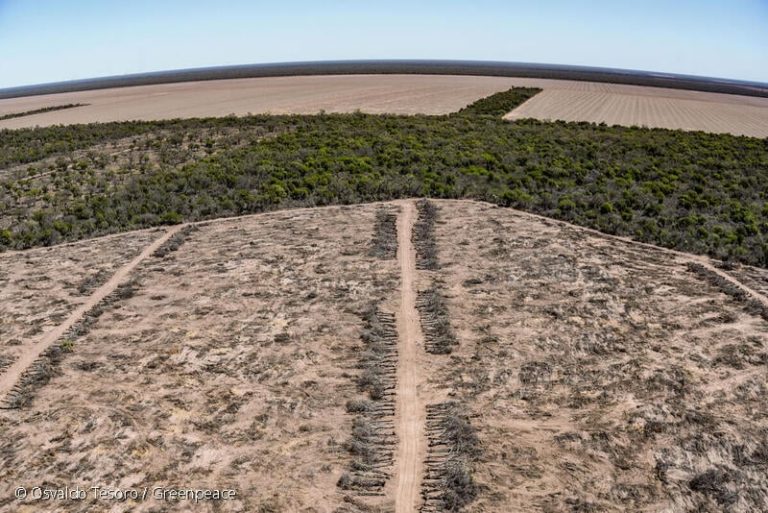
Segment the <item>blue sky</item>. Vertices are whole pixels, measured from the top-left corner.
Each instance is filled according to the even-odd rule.
[[[0,0],[0,87],[150,71],[218,65],[309,60],[386,58],[476,59],[602,66],[701,75],[768,82],[768,0],[584,0],[467,1],[447,0],[315,0],[250,1],[152,0]]]

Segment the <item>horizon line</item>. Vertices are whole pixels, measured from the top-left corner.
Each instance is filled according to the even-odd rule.
[[[359,59],[347,60],[299,61],[243,64],[175,69],[105,76],[0,88],[0,99],[84,91],[102,89],[199,81],[253,78],[324,75],[393,74],[458,75],[554,79],[626,84],[763,97],[768,97],[768,83],[756,81],[631,69],[558,64],[502,61],[434,59]]]

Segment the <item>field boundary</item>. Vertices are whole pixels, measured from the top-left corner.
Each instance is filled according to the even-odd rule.
[[[676,256],[688,261],[705,262],[718,260],[706,256],[689,253],[632,239],[628,237],[605,233],[598,230],[566,221],[518,209],[471,198],[461,199],[455,199],[435,198],[431,197],[430,200],[442,202],[451,202],[456,201],[473,203],[493,208],[501,208],[515,213],[520,216],[525,216],[557,225],[584,231],[595,236],[620,242],[630,246],[643,247]],[[210,224],[217,224],[268,215],[294,212],[298,213],[329,209],[347,208],[351,206],[346,204],[334,204],[336,205],[305,206],[278,208],[261,212],[193,221],[186,221],[183,225],[193,225],[201,227]],[[0,255],[7,255],[20,254],[33,251],[47,251],[52,248],[67,247],[94,241],[105,240],[125,235],[156,231],[163,226],[151,226],[130,230],[104,234],[100,236],[90,237],[78,240],[64,242],[50,246],[40,246],[18,250],[17,249],[0,252]],[[355,203],[354,206],[400,204],[404,202],[423,200],[427,197],[411,197],[396,199]]]

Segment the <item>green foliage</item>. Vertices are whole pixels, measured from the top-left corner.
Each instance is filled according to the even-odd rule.
[[[10,119],[54,111],[68,109],[88,105],[84,104],[76,103],[78,104],[68,104],[48,107],[15,113],[12,113],[0,116],[0,121]]]
[[[124,174],[61,167],[41,178],[20,180],[0,179],[0,248],[24,248],[156,225],[251,213],[286,207],[343,204],[420,196],[479,199],[569,221],[595,229],[677,249],[768,267],[768,205],[768,141],[756,138],[631,127],[610,127],[585,123],[510,121],[463,112],[460,116],[378,116],[361,114],[308,116],[263,116],[159,122],[111,123],[0,132],[0,167],[38,160],[116,139],[163,131],[182,135],[222,129],[238,132],[241,142],[184,165],[165,165],[150,172],[134,167]],[[156,141],[163,153],[179,145],[175,136]]]
[[[457,115],[467,115],[471,116],[484,115],[499,117],[503,116],[543,90],[536,88],[532,88],[514,87],[507,91],[502,92],[480,99],[459,111]]]

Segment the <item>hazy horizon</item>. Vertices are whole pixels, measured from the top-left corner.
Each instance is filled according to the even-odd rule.
[[[559,63],[546,63],[468,60],[464,61],[458,61],[450,59],[361,59],[351,60],[331,60],[276,62],[252,63],[244,63],[219,66],[220,65],[185,68],[179,68],[148,71],[115,75],[87,77],[69,80],[28,84],[23,84],[18,86],[0,87],[0,91],[31,88],[49,85],[94,81],[106,79],[125,77],[171,74],[175,72],[201,71],[208,70],[235,68],[246,68],[250,67],[292,65],[304,64],[345,63],[361,62],[361,63],[422,61],[439,63],[444,62],[449,63],[453,62],[482,63],[497,63],[516,65],[524,65],[548,67],[562,67],[566,69],[576,69],[581,68],[588,69],[636,73],[640,75],[657,76],[674,76],[727,81],[768,87],[768,81],[755,81],[711,76],[683,74],[624,68],[597,67],[581,65],[571,65]],[[424,74],[431,74],[427,70]],[[403,74],[411,74],[404,71]]]
[[[340,60],[418,59],[497,61],[611,68],[687,75],[767,83],[768,75],[768,1],[740,0],[728,3],[684,0],[675,4],[654,0],[639,5],[627,2],[550,0],[531,5],[489,0],[469,3],[454,1],[391,2],[374,5],[334,0],[319,5],[303,0],[280,3],[233,1],[224,6],[199,0],[187,1],[113,3],[90,0],[74,0],[70,2],[0,0],[0,50],[6,58],[0,60],[0,88],[171,70],[270,63]]]

